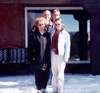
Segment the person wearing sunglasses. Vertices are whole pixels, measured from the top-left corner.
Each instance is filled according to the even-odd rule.
[[[51,50],[51,61],[52,77],[52,85],[54,93],[64,93],[64,88],[63,90],[64,84],[64,72],[66,65],[67,61],[68,62],[70,55],[70,37],[69,33],[65,30],[62,20],[59,18],[55,20],[54,23],[55,27],[55,31],[52,37]]]

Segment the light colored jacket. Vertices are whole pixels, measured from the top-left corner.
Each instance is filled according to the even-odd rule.
[[[68,60],[70,56],[70,48],[71,42],[70,41],[70,37],[69,33],[65,30],[64,30],[59,33],[58,42],[58,55],[59,55],[63,56],[63,60],[66,62],[68,62]]]

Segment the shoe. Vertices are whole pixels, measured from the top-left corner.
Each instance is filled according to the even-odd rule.
[[[45,90],[47,89],[42,89],[42,93],[49,93]]]
[[[52,93],[59,93],[56,91],[54,92]]]
[[[52,93],[58,93],[58,90],[56,89],[52,91],[54,92]]]
[[[53,88],[53,93],[58,93],[58,88],[59,87],[55,86]]]
[[[42,91],[41,90],[37,90],[37,93],[42,93]]]

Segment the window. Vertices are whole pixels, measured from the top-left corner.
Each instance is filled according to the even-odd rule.
[[[79,63],[79,54],[78,52],[80,51],[78,47],[79,41],[79,21],[74,18],[74,14],[75,12],[77,13],[79,11],[83,11],[83,7],[25,7],[25,46],[27,49],[28,45],[28,35],[30,32],[32,28],[34,20],[36,17],[40,16],[43,11],[47,9],[50,10],[52,10],[56,8],[60,9],[61,13],[61,17],[64,23],[64,25],[68,32],[70,33],[71,37],[71,56],[70,60],[73,61],[78,61]],[[89,32],[89,20],[87,23],[87,29]]]

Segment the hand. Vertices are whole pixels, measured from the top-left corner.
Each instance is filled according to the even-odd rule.
[[[47,64],[43,64],[42,70],[45,71],[47,67]]]

